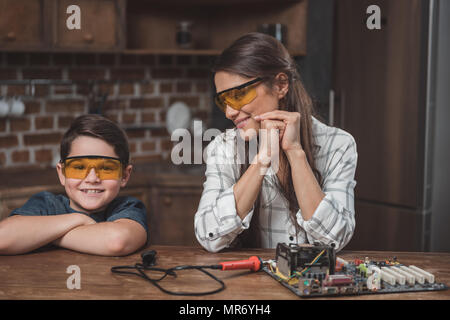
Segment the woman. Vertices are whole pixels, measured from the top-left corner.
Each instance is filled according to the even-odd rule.
[[[216,88],[216,102],[227,118],[233,121],[236,127],[216,137],[209,145],[207,151],[208,157],[204,189],[195,218],[195,232],[198,240],[207,251],[217,252],[225,248],[237,246],[275,248],[278,242],[293,243],[309,243],[334,244],[339,251],[350,241],[355,227],[353,190],[356,184],[354,177],[357,160],[356,144],[352,136],[343,130],[326,126],[312,116],[313,108],[311,100],[301,82],[295,63],[283,45],[273,37],[259,33],[250,33],[238,39],[218,57],[213,69]],[[240,157],[239,140],[245,140],[245,164],[239,164]],[[251,156],[251,144],[257,141],[257,151]]]

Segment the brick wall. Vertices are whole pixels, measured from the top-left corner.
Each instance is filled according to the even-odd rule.
[[[26,166],[49,167],[55,160],[59,160],[59,143],[62,136],[76,116],[87,113],[94,108],[98,107],[101,95],[107,93],[107,99],[101,113],[125,128],[129,139],[132,159],[134,163],[166,160],[170,158],[172,143],[165,127],[165,118],[168,107],[175,101],[183,101],[190,107],[194,117],[204,120],[207,126],[211,108],[211,75],[209,71],[211,57],[197,56],[142,55],[43,53],[0,53],[0,80],[48,79],[59,80],[74,80],[69,84],[34,85],[34,96],[31,95],[31,86],[24,84],[0,85],[0,96],[19,96],[25,104],[25,115],[18,117],[0,118],[0,168],[16,168]],[[91,85],[84,80],[95,80]]]

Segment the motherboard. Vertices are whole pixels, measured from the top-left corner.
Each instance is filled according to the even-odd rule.
[[[272,277],[300,297],[315,297],[349,295],[378,294],[445,290],[449,288],[443,283],[437,283],[434,274],[413,265],[404,265],[394,257],[379,261],[372,260],[366,257],[349,261],[336,257],[334,247],[316,244],[290,245],[279,243],[276,250],[276,258],[265,265],[262,269]]]

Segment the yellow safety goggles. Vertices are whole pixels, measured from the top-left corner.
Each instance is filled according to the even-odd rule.
[[[104,180],[121,180],[123,167],[121,163],[120,159],[111,157],[101,156],[97,156],[80,156],[68,157],[62,161],[61,159],[63,173],[66,178],[77,179],[85,179],[93,167],[99,179]]]
[[[248,104],[254,100],[257,95],[256,88],[257,84],[263,80],[262,78],[257,78],[239,86],[228,89],[220,92],[215,95],[215,101],[218,107],[224,112],[226,111],[226,107],[229,106],[236,110],[240,110],[244,106]]]

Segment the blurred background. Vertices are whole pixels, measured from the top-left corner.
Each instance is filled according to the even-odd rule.
[[[450,251],[450,197],[446,194],[450,189],[450,89],[450,22],[450,0],[442,0],[184,0],[0,0],[0,219],[6,217],[12,209],[20,206],[34,193],[45,190],[63,194],[54,167],[59,158],[59,141],[75,117],[87,113],[99,113],[119,124],[129,137],[134,174],[122,194],[136,196],[147,205],[150,228],[150,242],[156,244],[197,245],[193,229],[193,218],[201,194],[205,166],[201,164],[174,166],[171,161],[171,149],[179,141],[170,141],[173,128],[191,128],[194,120],[202,120],[202,129],[213,128],[225,129],[232,126],[212,101],[215,90],[210,69],[214,57],[241,35],[256,31],[270,34],[283,42],[297,62],[303,82],[314,101],[319,119],[328,124],[349,131],[355,138],[359,154],[355,188],[356,230],[347,250]],[[377,5],[377,11],[367,11],[370,5]],[[194,136],[201,137],[197,129]]]

